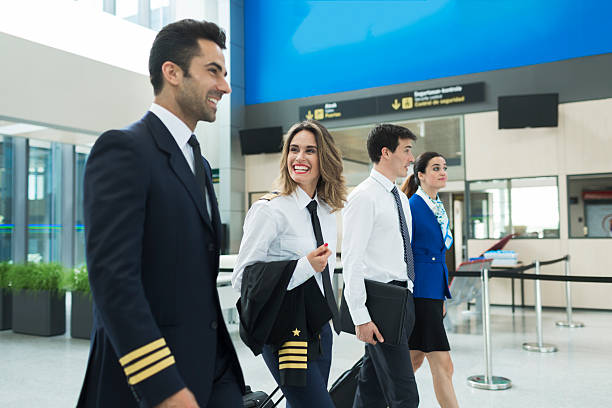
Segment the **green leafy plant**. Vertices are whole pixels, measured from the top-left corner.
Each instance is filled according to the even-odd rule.
[[[88,266],[84,265],[79,268],[73,269],[69,275],[69,281],[68,286],[71,291],[82,292],[88,294],[90,293],[90,288],[87,267]]]
[[[56,263],[28,263],[24,264],[15,264],[10,266],[9,271],[9,277],[12,290],[46,290],[59,293],[65,292],[66,274],[65,268],[61,265]]]
[[[7,289],[10,287],[9,270],[11,268],[11,264],[7,263],[8,262],[4,262],[0,263],[0,289]]]

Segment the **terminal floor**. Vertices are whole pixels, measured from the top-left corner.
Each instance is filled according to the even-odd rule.
[[[480,324],[475,316],[459,312],[454,312],[455,330],[449,334],[455,368],[454,382],[460,407],[498,408],[523,407],[531,408],[600,407],[612,407],[612,312],[575,311],[574,319],[585,323],[586,327],[573,329],[555,327],[554,322],[565,317],[562,310],[545,310],[543,314],[544,341],[558,346],[559,352],[546,354],[523,351],[521,343],[535,341],[535,314],[531,309],[519,310],[513,315],[508,307],[491,307],[492,318],[493,374],[511,379],[514,387],[504,391],[488,391],[471,388],[465,383],[468,376],[484,373],[483,343]],[[80,389],[87,360],[89,342],[62,336],[46,338],[14,334],[10,331],[1,331],[0,336],[0,408],[33,407],[61,408],[74,406]],[[253,389],[271,391],[275,385],[261,358],[253,356],[240,340],[234,324],[232,331],[246,379]],[[343,334],[335,338],[330,383],[359,358],[364,348],[353,336]],[[420,408],[437,407],[429,368],[425,363],[416,375],[421,401]]]

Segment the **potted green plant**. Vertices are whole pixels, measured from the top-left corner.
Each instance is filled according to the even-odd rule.
[[[92,300],[86,264],[81,267],[73,269],[70,274],[69,279],[69,287],[71,291],[72,298],[71,303],[71,338],[90,339],[93,320]]]
[[[11,328],[12,324],[12,294],[10,290],[9,270],[12,266],[6,262],[2,262],[0,265],[0,330],[6,330]]]
[[[14,332],[19,333],[46,336],[59,335],[65,333],[66,320],[65,315],[65,284],[66,274],[63,266],[56,263],[27,263],[11,265],[9,277],[11,282],[13,294],[13,305],[12,328]]]

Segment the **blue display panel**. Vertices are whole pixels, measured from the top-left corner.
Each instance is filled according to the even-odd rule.
[[[612,2],[565,0],[431,0],[377,1],[344,0],[328,1],[277,0],[245,0],[245,46],[246,104],[253,104],[361,89],[534,64],[612,52]]]

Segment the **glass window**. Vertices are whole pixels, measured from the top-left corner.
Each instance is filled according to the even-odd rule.
[[[557,177],[536,177],[532,178],[511,179],[511,219],[512,231],[520,237],[543,238],[559,238],[559,205],[557,181]]]
[[[510,228],[508,182],[507,180],[491,180],[489,181],[478,181],[469,183],[470,211],[469,219],[470,227],[470,238],[481,239],[497,239],[509,234]]]
[[[11,248],[14,226],[12,218],[13,177],[13,170],[12,137],[0,136],[0,262],[11,260]]]
[[[34,140],[30,138],[28,157],[29,168],[28,175],[28,230],[27,234],[28,256],[28,261],[35,262],[60,262],[61,230],[61,193],[62,189],[61,152],[61,144]]]
[[[441,154],[445,157],[448,168],[448,180],[464,180],[463,152],[462,117],[442,117],[401,123],[397,123],[408,128],[418,137],[413,150],[415,158],[422,152],[430,151],[434,151]]]
[[[150,28],[157,31],[162,30],[160,29],[171,21],[171,13],[170,0],[150,0]]]
[[[409,128],[417,138],[413,151],[415,157],[426,151],[435,151],[443,155],[446,159],[448,167],[448,177],[449,181],[464,180],[463,152],[463,132],[462,117],[444,117],[419,120],[396,122],[395,124]],[[367,138],[370,131],[375,125],[370,125],[331,129],[329,130],[342,153],[345,167],[344,175],[348,186],[353,186],[358,184],[370,175],[371,164],[366,145]]]
[[[534,177],[524,178],[469,182],[469,209],[470,239],[499,239],[508,234],[513,233],[519,238],[559,238],[559,206],[557,177]]]
[[[75,221],[74,232],[75,236],[74,240],[75,244],[74,259],[74,263],[75,267],[79,267],[86,263],[85,244],[85,236],[83,210],[83,193],[85,166],[87,158],[89,153],[89,149],[83,148],[76,146],[75,163]]]
[[[569,226],[570,238],[608,238],[612,237],[612,173],[606,174],[578,175],[568,176],[568,192]]]

